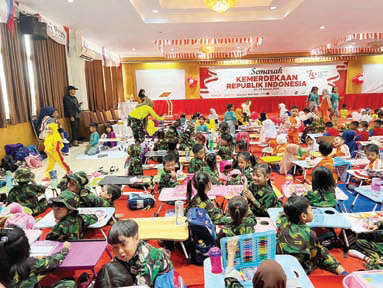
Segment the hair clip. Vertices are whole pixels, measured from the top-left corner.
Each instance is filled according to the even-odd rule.
[[[9,238],[7,236],[3,236],[2,238],[1,236],[1,242],[6,243],[8,242]]]

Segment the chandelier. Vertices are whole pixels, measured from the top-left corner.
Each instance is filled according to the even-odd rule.
[[[206,5],[212,10],[219,13],[223,13],[235,6],[237,0],[204,0]]]

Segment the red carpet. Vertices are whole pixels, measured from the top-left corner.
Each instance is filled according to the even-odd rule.
[[[182,253],[176,249],[171,255],[171,259],[178,273],[182,276],[188,287],[204,287],[203,267],[198,267],[194,265],[187,264]],[[116,208],[116,214],[120,219],[148,217],[153,217],[153,215],[158,209],[160,205],[159,201],[157,201],[154,207],[149,210],[142,210],[132,211],[127,208],[127,197],[124,196],[115,202]],[[343,277],[335,275],[329,272],[317,268],[310,276],[311,281],[315,287],[324,287],[328,288],[337,287],[342,287],[342,283]],[[334,249],[330,251],[342,264],[348,272],[356,271],[364,268],[361,261],[357,259],[349,257],[348,259],[343,258],[343,252],[339,249]],[[48,285],[59,279],[65,277],[73,277],[77,278],[83,271],[77,271],[74,273],[55,273],[57,276],[51,275],[43,280],[43,284]],[[280,189],[286,177],[273,172],[274,179],[273,183]],[[103,238],[101,232],[98,230],[91,230],[86,233],[85,238]],[[103,264],[109,261],[109,256],[105,252],[95,271],[99,271]],[[163,205],[159,216],[164,216],[167,210],[175,207],[163,203]],[[145,175],[153,175],[157,173],[157,171],[146,171]],[[255,153],[258,157],[260,154],[260,150],[258,147],[254,147]],[[141,191],[126,187],[123,191]],[[151,244],[158,247],[157,241],[150,241]],[[105,227],[104,230],[106,234],[110,227]],[[49,232],[49,228],[44,232],[43,237]],[[158,198],[158,194],[156,194],[156,198]]]

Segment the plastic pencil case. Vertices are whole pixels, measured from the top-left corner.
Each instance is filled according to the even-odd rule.
[[[234,268],[241,273],[243,278],[240,280],[244,287],[252,287],[252,279],[256,271],[256,267],[264,260],[275,259],[276,251],[276,230],[256,233],[237,236],[238,240],[238,247],[234,257]],[[227,267],[227,242],[232,237],[225,237],[220,240],[223,263],[223,267]]]
[[[383,271],[379,270],[373,270],[369,271],[362,271],[354,272],[346,276],[343,280],[343,287],[348,288],[371,288],[382,287],[383,279]]]

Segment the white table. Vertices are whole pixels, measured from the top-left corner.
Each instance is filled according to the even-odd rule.
[[[383,190],[382,188],[378,196],[372,193],[371,186],[369,185],[365,185],[367,186],[360,186],[354,189],[356,190],[357,194],[351,206],[350,211],[351,213],[360,195],[364,196],[365,197],[374,202],[375,202],[375,205],[372,211],[375,211],[379,203],[381,206],[381,211],[383,211]]]
[[[302,167],[304,173],[304,177],[303,181],[301,181],[297,179],[297,181],[304,183],[305,183],[307,174],[306,171],[306,170],[310,170],[315,168],[323,158],[316,158],[309,163],[305,160],[299,160],[293,161],[294,167],[294,176],[296,173],[296,166],[298,166]]]

